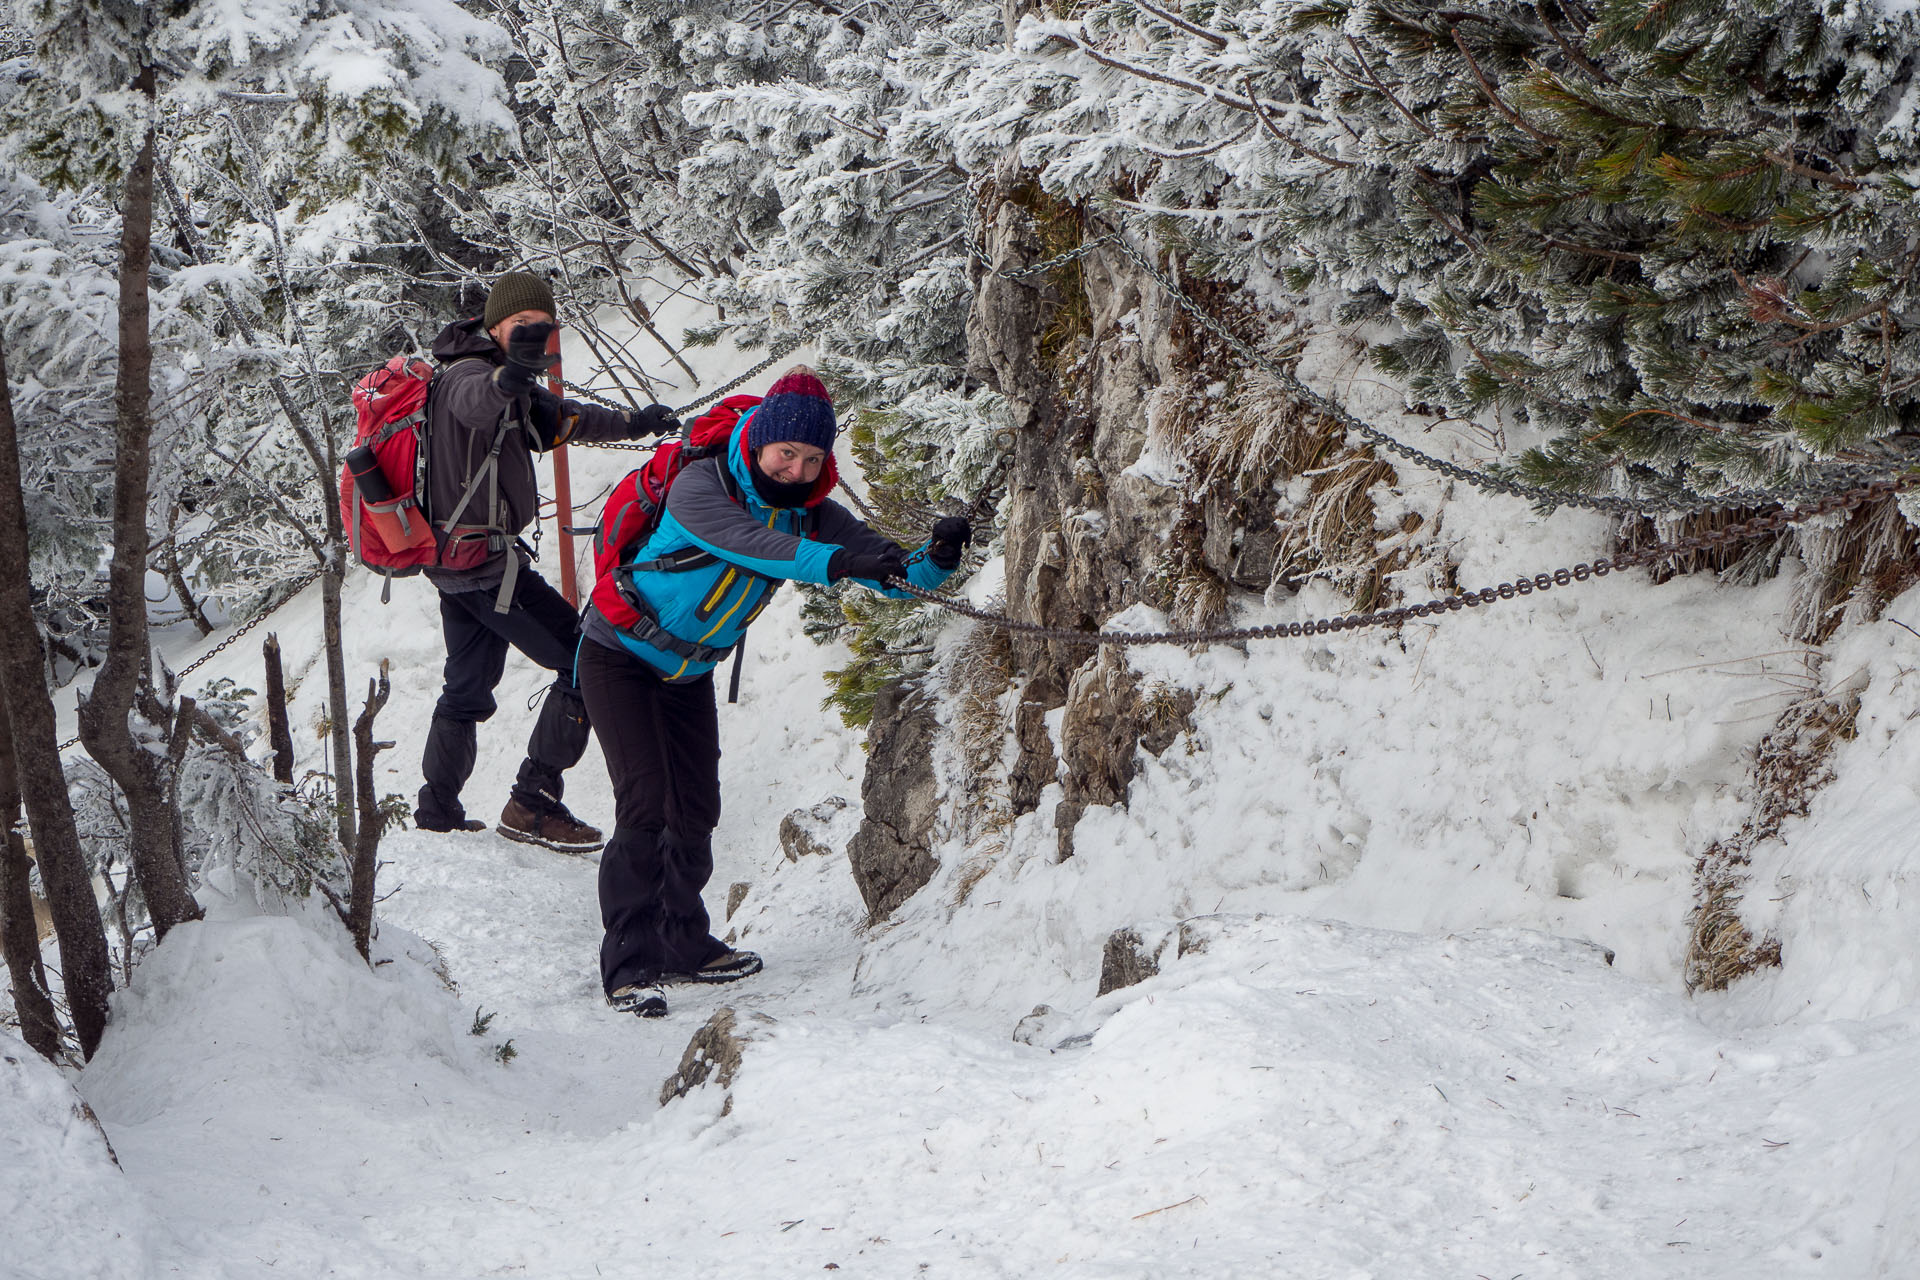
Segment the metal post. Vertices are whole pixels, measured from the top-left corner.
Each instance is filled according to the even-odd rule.
[[[560,562],[560,589],[565,599],[575,608],[579,607],[572,534],[568,531],[574,522],[566,445],[560,445],[551,451],[554,475],[556,516]],[[550,390],[558,397],[564,395],[561,365],[557,361],[550,369]],[[549,340],[549,354],[560,355],[560,336],[557,326]]]

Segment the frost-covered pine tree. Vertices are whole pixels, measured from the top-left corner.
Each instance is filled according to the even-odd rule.
[[[1650,499],[1788,484],[1837,457],[1882,465],[1903,456],[1916,416],[1915,264],[1920,238],[1910,210],[1916,14],[1890,5],[1831,6],[1811,0],[1668,4],[1613,0],[1598,7],[1485,0],[1439,9],[1345,0],[1194,5],[1112,0],[1023,17],[1008,47],[976,56],[960,93],[924,113],[926,131],[954,137],[960,164],[976,170],[1008,148],[1050,198],[1088,209],[1135,240],[1173,249],[1188,273],[1304,300],[1335,300],[1345,321],[1370,323],[1375,357],[1420,411],[1507,428],[1532,448],[1511,460],[1529,480],[1559,489],[1611,490]],[[1897,556],[1891,543],[1863,558]]]
[[[286,336],[302,323],[277,211],[288,204],[307,216],[338,209],[364,188],[367,171],[401,155],[457,172],[471,151],[500,143],[511,129],[498,78],[473,57],[493,49],[498,33],[444,0],[413,0],[401,6],[325,0],[268,25],[223,5],[192,3],[162,9],[78,0],[20,0],[14,16],[34,42],[37,75],[21,80],[4,119],[12,152],[54,188],[110,191],[119,235],[114,380],[114,518],[107,656],[81,715],[86,746],[127,796],[132,860],[157,933],[197,913],[166,806],[177,756],[146,749],[179,734],[168,680],[155,676],[143,582],[148,568],[150,480],[169,473],[152,446],[157,394],[204,394],[205,362],[183,361],[180,380],[155,387],[153,286],[160,282],[164,329],[172,300],[190,321],[194,297],[216,302],[198,316],[209,335],[253,347],[258,335],[232,300],[245,275],[202,254],[189,216],[176,220],[189,252],[176,259],[154,253],[155,213],[169,194],[173,150],[201,141],[237,112],[253,106],[244,140],[269,176],[245,175],[263,197]],[[329,624],[329,675],[341,747],[347,715],[338,644],[338,591],[345,565],[338,517],[330,501],[321,502],[320,536],[304,539],[321,571]],[[338,442],[281,394],[284,422],[311,464],[306,484],[323,494],[333,485]],[[297,341],[308,381],[314,382],[322,365],[309,342]],[[351,808],[341,805],[340,836],[352,839]],[[211,340],[197,355],[219,352]]]

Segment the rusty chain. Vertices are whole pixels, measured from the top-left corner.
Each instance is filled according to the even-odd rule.
[[[717,401],[757,377],[794,351],[817,338],[817,334],[793,334],[781,339],[772,345],[766,358],[729,382],[671,410],[674,417],[681,418],[696,409]],[[574,447],[627,451],[651,452],[658,448],[660,440],[649,442],[578,442]],[[626,410],[586,388],[569,381],[561,380],[567,390],[588,401],[622,412]],[[817,323],[822,326],[852,306],[855,295],[850,295],[848,299],[824,314]]]
[[[217,644],[181,669],[175,676],[175,681],[181,681],[242,638],[263,622],[288,604],[322,576],[324,569],[316,568],[296,581],[281,600],[254,616]],[[76,735],[58,744],[57,751],[64,752],[81,743],[80,735]]]
[[[1863,503],[1920,487],[1920,475],[1883,478],[1847,492],[1827,495],[1795,508],[1781,507],[1748,520],[1672,542],[1661,543],[1451,596],[1389,609],[1305,621],[1241,628],[1145,632],[1093,632],[1028,622],[977,608],[895,578],[887,584],[954,614],[1016,634],[1068,644],[1124,646],[1209,643],[1322,635],[1384,626],[1526,596],[1699,551],[1721,548],[1827,515],[1852,510]]]

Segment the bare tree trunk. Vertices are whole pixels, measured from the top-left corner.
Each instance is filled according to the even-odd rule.
[[[152,688],[146,595],[148,490],[151,476],[151,346],[149,301],[155,136],[150,129],[126,177],[122,209],[113,533],[114,549],[109,571],[107,655],[92,690],[80,706],[80,730],[88,752],[118,784],[129,805],[129,857],[158,938],[163,939],[173,926],[203,914],[191,893],[174,819],[168,804],[170,767],[166,757],[149,750],[133,721],[137,712],[151,734],[165,735],[169,718],[161,693]],[[143,70],[135,89],[151,98],[154,72]]]
[[[273,774],[277,782],[288,785],[293,783],[294,758],[280,646],[275,633],[270,632],[263,646],[269,740],[273,753]]]
[[[6,377],[4,351],[0,351],[0,688],[4,693],[12,772],[26,808],[60,954],[63,986],[83,1056],[90,1058],[98,1046],[106,1024],[113,977],[103,924],[77,831],[59,755],[55,716],[46,681],[47,662],[33,615],[25,511],[16,429]]]
[[[212,634],[214,627],[188,585],[176,554],[170,548],[163,561],[163,570],[179,599],[188,618],[202,637]]]
[[[50,1060],[59,1060],[60,1031],[40,955],[40,945],[30,886],[31,863],[17,825],[21,799],[11,729],[0,705],[0,822],[5,823],[4,842],[0,844],[0,950],[4,952],[23,1038],[29,1046]]]
[[[359,809],[358,843],[353,847],[348,927],[361,956],[369,961],[377,870],[377,851],[384,824],[374,783],[374,758],[379,751],[393,746],[392,742],[375,742],[373,736],[375,719],[391,695],[386,661],[382,662],[378,681],[370,680],[367,701],[353,729],[356,751],[355,787]]]
[[[324,644],[328,655],[327,668],[333,757],[334,796],[338,834],[343,850],[356,850],[358,843],[354,803],[354,779],[347,713],[347,698],[342,654],[341,593],[343,576],[338,558],[322,576]],[[331,540],[329,545],[337,550],[340,543]]]
[[[330,737],[332,747],[336,829],[343,851],[356,849],[356,825],[351,783],[350,710],[347,697],[341,625],[340,595],[345,576],[347,539],[336,502],[322,503],[326,525],[324,540],[302,529],[302,536],[314,549],[322,570],[324,656],[327,671]],[[291,430],[313,465],[317,484],[328,491],[340,474],[340,461],[323,408],[321,428],[316,434],[296,408],[285,379],[275,374],[268,380]],[[169,175],[162,175],[176,225],[198,263],[209,261],[184,201]],[[249,343],[255,342],[254,329],[224,290],[222,294],[231,321]],[[293,294],[282,264],[281,281],[290,298]]]

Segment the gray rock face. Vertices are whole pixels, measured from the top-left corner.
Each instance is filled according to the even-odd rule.
[[[932,747],[939,728],[931,698],[913,684],[887,688],[877,697],[869,735],[869,761],[862,788],[864,818],[847,849],[854,877],[872,919],[882,919],[929,881],[939,865],[931,852],[933,827],[940,807]]]
[[[1088,806],[1124,804],[1129,784],[1137,770],[1138,749],[1144,747],[1156,756],[1167,747],[1185,724],[1195,703],[1191,691],[1166,691],[1153,698],[1143,698],[1140,683],[1118,650],[1106,649],[1075,672],[1067,694],[1061,732],[1060,773],[1064,796],[1055,813],[1060,861],[1074,854],[1073,829]]]
[[[1226,926],[1219,917],[1196,917],[1170,925],[1137,925],[1117,930],[1109,936],[1103,950],[1101,971],[1097,994],[1101,995],[1135,985],[1159,974],[1164,964],[1184,956],[1207,952],[1210,943]]]
[[[1139,601],[1166,608],[1168,589],[1153,576],[1190,501],[1156,466],[1135,467],[1149,447],[1149,402],[1177,372],[1169,317],[1155,290],[1141,290],[1131,261],[1100,249],[1082,258],[1077,276],[1040,275],[1018,283],[981,273],[969,325],[970,365],[1011,402],[1016,426],[1004,536],[1010,614],[1052,627],[1094,630],[1115,613]],[[1167,719],[1183,720],[1192,704],[1163,699],[1144,706],[1134,677],[1117,651],[1014,637],[1016,667],[1026,677],[1012,726],[1019,751],[1007,778],[1013,815],[1034,812],[1047,785],[1059,782],[1065,795],[1053,815],[1062,859],[1073,854],[1073,829],[1087,806],[1124,803],[1139,744],[1161,751],[1179,730],[1168,731]],[[1027,211],[1003,204],[987,230],[995,268],[1018,268],[1045,257],[1032,237]],[[1081,288],[1091,330],[1073,351],[1044,353],[1040,340],[1068,302],[1062,286]],[[1272,544],[1225,548],[1236,569],[1253,574],[1272,561]],[[1046,716],[1065,707],[1058,744],[1046,730]],[[1008,170],[998,176],[1004,191],[1016,187],[1020,175]]]
[[[995,273],[1028,267],[1057,253],[1074,215],[1040,195],[1011,159],[994,176],[997,196],[982,230],[988,264],[975,263],[968,325],[969,371],[1008,399],[1013,436],[1001,533],[1007,613],[1049,627],[1091,631],[1135,603],[1169,611],[1181,622],[1221,616],[1230,589],[1267,590],[1282,554],[1272,485],[1253,481],[1235,495],[1219,476],[1196,482],[1183,433],[1210,419],[1229,371],[1192,322],[1117,249],[1097,248],[1070,265],[1012,281]],[[1189,725],[1192,696],[1160,689],[1142,690],[1120,652],[1016,635],[1012,639],[1014,753],[1006,767],[1003,818],[1035,813],[1050,785],[1062,788],[1052,819],[1060,858],[1075,854],[1074,828],[1091,805],[1124,805],[1141,748],[1158,755]],[[876,713],[865,783],[866,820],[848,848],[864,901],[877,920],[931,879],[935,789],[930,763],[931,718],[904,717],[890,695]],[[1027,0],[1008,0],[1008,13],[1028,7]],[[961,815],[954,829],[970,830],[971,815]],[[788,851],[804,847],[797,830]]]
[[[711,1080],[723,1089],[729,1089],[741,1067],[745,1048],[775,1025],[775,1019],[757,1012],[737,1013],[732,1007],[721,1007],[692,1037],[675,1072],[663,1083],[659,1097],[661,1106],[682,1097]],[[731,1112],[730,1092],[722,1106],[722,1116]]]
[[[1016,816],[1032,812],[1038,808],[1041,791],[1056,779],[1059,767],[1045,720],[1047,712],[1061,705],[1064,698],[1059,679],[1049,672],[1034,677],[1024,687],[1014,715],[1013,730],[1018,747],[1017,757],[1009,775],[1009,796],[1011,812]]]
[[[1097,994],[1103,996],[1113,991],[1136,985],[1158,974],[1160,958],[1170,938],[1166,931],[1144,933],[1136,926],[1113,931],[1104,946]]]

